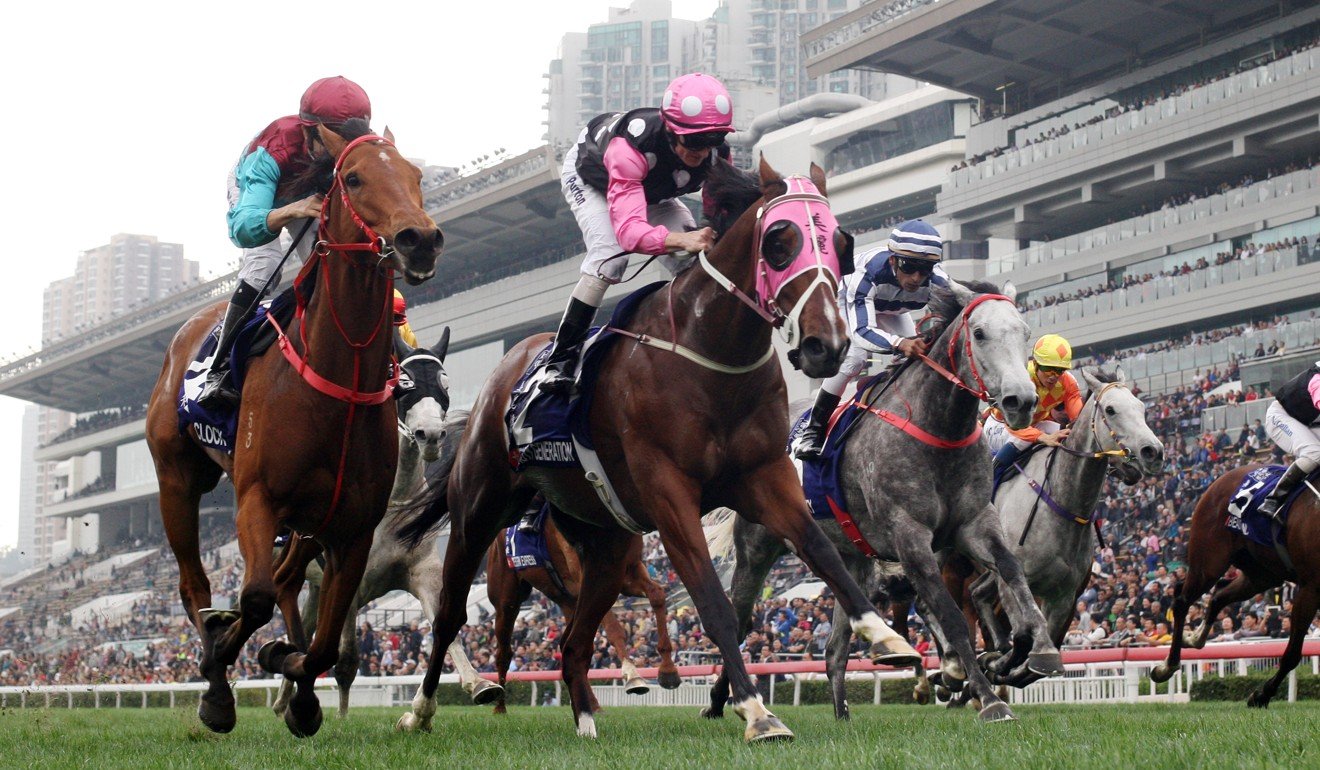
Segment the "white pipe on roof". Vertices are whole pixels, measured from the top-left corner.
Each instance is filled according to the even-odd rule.
[[[753,120],[747,130],[734,132],[728,135],[726,142],[736,147],[751,148],[766,133],[810,118],[827,116],[850,111],[871,105],[876,103],[859,95],[836,93],[819,93],[783,106],[772,112],[763,113]]]

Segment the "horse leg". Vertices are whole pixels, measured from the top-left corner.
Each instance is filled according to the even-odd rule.
[[[408,590],[421,602],[425,617],[434,618],[438,610],[438,600],[441,594],[442,564],[433,540],[427,539],[422,542],[426,555],[410,569]],[[450,643],[447,651],[456,674],[460,677],[460,684],[475,705],[486,705],[504,697],[504,688],[497,684],[480,676],[471,663],[462,645],[456,639]]]
[[[733,523],[736,552],[735,566],[730,587],[730,595],[740,640],[745,639],[751,629],[753,608],[765,585],[765,578],[775,562],[786,550],[782,542],[777,540],[763,527],[741,519]],[[711,690],[711,704],[700,711],[703,718],[722,718],[731,691],[726,668],[722,668]]]
[[[1270,702],[1289,673],[1293,671],[1301,660],[1302,648],[1310,624],[1309,620],[1315,617],[1317,610],[1320,605],[1320,595],[1314,583],[1303,582],[1299,584],[1293,602],[1293,626],[1288,643],[1280,659],[1278,670],[1275,675],[1249,696],[1247,706],[1253,708],[1267,708]]]
[[[274,576],[278,605],[284,618],[286,630],[291,642],[299,649],[307,650],[308,639],[314,627],[317,585],[310,585],[304,614],[297,605],[297,599],[306,576],[306,568],[320,551],[319,545],[313,540],[292,536],[275,563]],[[282,716],[294,692],[294,684],[291,680],[283,679],[272,707],[274,713]]]
[[[569,691],[578,736],[597,738],[594,714],[599,708],[590,686],[588,673],[596,632],[607,615],[612,615],[612,607],[619,596],[623,581],[623,565],[640,557],[640,539],[627,532],[613,530],[595,537],[591,549],[584,549],[581,560],[582,580],[572,617],[561,643],[563,662],[563,678]],[[624,634],[619,626],[619,639]]]
[[[845,565],[840,554],[808,512],[800,483],[788,455],[784,455],[745,477],[735,493],[736,505],[732,506],[736,511],[768,529],[773,536],[783,541],[807,564],[808,568],[828,585],[848,614],[852,630],[872,644],[870,654],[874,663],[905,667],[913,665],[921,658],[907,641],[895,632],[883,621]]]
[[[1202,547],[1195,551],[1198,558],[1189,561],[1187,577],[1179,587],[1175,599],[1175,613],[1179,597],[1185,601],[1186,611],[1214,586],[1231,565],[1231,550],[1224,538],[1218,538],[1199,543]],[[1217,614],[1225,605],[1241,599],[1237,598],[1224,599],[1224,596],[1246,598],[1254,594],[1250,576],[1244,570],[1240,572],[1229,584],[1212,593],[1200,626],[1189,635],[1184,631],[1182,643],[1195,649],[1203,648],[1208,638]]]
[[[846,611],[836,603],[834,610],[830,635],[827,640],[826,657],[826,667],[827,679],[830,684],[831,696],[836,720],[846,721],[850,720],[850,709],[846,696],[846,676],[851,638],[851,630]]]
[[[344,621],[340,630],[338,652],[333,668],[338,694],[338,709],[337,714],[339,718],[346,718],[348,714],[351,688],[359,672],[359,656],[356,621],[359,609],[365,602],[359,591],[354,597],[346,612]]]
[[[1015,643],[1013,653],[991,664],[992,671],[1001,675],[1010,671],[1019,664],[1028,639],[1031,648],[1025,656],[1028,669],[1042,676],[1055,676],[1063,673],[1062,659],[1050,636],[1043,616],[1033,597],[1020,564],[1005,542],[998,513],[993,504],[987,504],[969,525],[959,530],[956,536],[960,552],[997,574],[1001,586],[1000,601],[1009,619]]]
[[[285,713],[285,724],[296,737],[312,736],[319,730],[322,720],[321,704],[314,691],[315,679],[334,665],[338,657],[343,627],[355,597],[369,558],[374,532],[369,529],[363,536],[345,541],[347,545],[336,545],[327,549],[317,627],[308,650],[304,653],[278,641],[266,643],[259,652],[259,661],[266,670],[280,673],[297,681],[297,690]]]
[[[998,619],[999,589],[994,572],[987,571],[973,581],[967,591],[977,620],[984,631],[987,663],[1010,652],[1012,646],[1010,637]]]
[[[951,675],[963,674],[973,695],[979,697],[984,707],[980,713],[981,720],[989,722],[1015,719],[1010,709],[994,692],[985,675],[975,663],[975,653],[972,646],[971,633],[959,607],[943,582],[941,571],[930,546],[933,536],[929,530],[916,524],[914,518],[901,510],[891,509],[892,520],[900,524],[893,528],[892,541],[901,559],[905,574],[915,587],[927,623],[940,641],[946,662],[952,654],[962,670],[951,670],[947,664],[943,665],[946,683]]]
[[[504,690],[512,657],[512,643],[513,627],[520,608],[531,592],[532,586],[518,579],[516,574],[502,561],[500,538],[496,538],[488,553],[488,564],[492,565],[488,570],[488,598],[493,602],[495,613],[496,663],[498,696],[494,698],[494,714],[504,714],[508,710]]]
[[[643,564],[640,560],[631,564],[625,577],[623,594],[633,596],[644,596],[650,605],[656,626],[657,650],[660,660],[658,671],[658,682],[663,689],[676,689],[682,683],[673,659],[673,644],[668,632],[666,596],[663,588],[648,575]]]
[[[649,684],[638,673],[637,668],[629,653],[628,639],[627,634],[612,607],[602,618],[601,627],[610,645],[614,646],[621,662],[621,669],[626,693],[632,695],[646,695],[649,691]]]

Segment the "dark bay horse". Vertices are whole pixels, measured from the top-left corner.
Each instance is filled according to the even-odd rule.
[[[1308,481],[1291,507],[1282,544],[1291,566],[1276,548],[1261,545],[1225,525],[1229,515],[1228,508],[1246,474],[1263,466],[1254,464],[1229,471],[1214,481],[1200,498],[1192,516],[1187,556],[1187,576],[1177,587],[1172,609],[1174,622],[1171,647],[1166,661],[1151,671],[1152,681],[1167,682],[1179,668],[1182,647],[1203,648],[1220,610],[1289,581],[1296,583],[1289,639],[1275,675],[1250,694],[1246,705],[1255,708],[1266,708],[1290,672],[1299,664],[1307,631],[1320,606],[1320,495]],[[1187,612],[1232,566],[1239,568],[1237,576],[1211,594],[1201,627],[1184,636]]]
[[[534,588],[562,607],[567,625],[571,624],[583,586],[582,557],[556,525],[554,515],[547,515],[543,534],[554,574],[540,566],[515,571],[508,563],[504,551],[506,529],[500,531],[487,553],[487,595],[495,610],[496,664],[499,685],[504,685],[512,657],[513,626],[522,604]],[[639,559],[626,565],[621,595],[647,599],[652,609],[657,635],[657,652],[661,658],[659,680],[662,687],[674,690],[681,682],[673,657],[673,645],[668,633],[665,589],[649,577],[643,560]],[[618,618],[612,610],[605,613],[600,627],[610,644],[614,646],[621,662],[626,692],[633,694],[645,694],[650,686],[638,675],[636,666],[628,654],[628,636]],[[502,693],[495,704],[495,713],[502,714],[507,710]]]
[[[303,641],[295,600],[279,603],[296,646],[281,641],[262,648],[262,665],[298,683],[284,721],[297,736],[315,734],[322,716],[312,681],[335,663],[339,634],[371,549],[373,531],[383,515],[395,477],[397,416],[393,395],[391,314],[394,271],[415,285],[432,276],[444,239],[422,205],[419,170],[396,151],[391,138],[372,135],[364,121],[349,121],[338,135],[321,125],[317,132],[329,154],[312,172],[330,182],[321,216],[317,247],[300,277],[312,276],[316,287],[300,285],[299,313],[280,342],[250,362],[241,403],[235,453],[231,456],[200,446],[191,427],[181,433],[176,405],[184,372],[224,311],[220,303],[192,317],[173,338],[148,408],[146,435],[156,466],[164,528],[180,569],[180,595],[204,645],[200,669],[210,684],[199,705],[199,718],[212,731],[227,732],[236,724],[235,703],[225,676],[249,636],[271,619],[281,585],[301,585],[305,561],[277,575],[273,568],[272,544],[283,527],[303,534],[327,555],[318,626],[310,648]],[[245,567],[238,612],[211,610],[211,588],[198,552],[198,508],[200,496],[214,487],[223,473],[228,473],[236,489],[238,542]]]
[[[997,404],[1015,428],[1028,424],[1037,400],[1027,369],[1029,330],[1010,299],[990,284],[951,284],[933,291],[930,307],[935,323],[929,334],[931,356],[902,364],[857,420],[839,461],[843,503],[849,510],[825,528],[855,580],[867,586],[878,582],[877,565],[898,565],[913,587],[923,616],[939,646],[944,676],[961,684],[964,680],[984,704],[983,721],[1013,720],[1012,711],[995,693],[977,663],[966,621],[942,579],[940,562],[956,551],[998,574],[1009,587],[1003,596],[1014,630],[1013,666],[1024,663],[1042,674],[1062,674],[1062,662],[1028,589],[1020,564],[1009,549],[997,510],[990,500],[990,459],[980,437],[978,413],[982,400]],[[736,565],[731,587],[740,632],[750,631],[752,608],[769,569],[785,551],[781,537],[754,523],[735,518],[731,537],[712,536],[736,548]],[[828,644],[827,673],[830,678],[836,717],[845,720],[851,716],[844,692],[850,630],[837,616]],[[706,717],[721,717],[729,691],[722,677],[713,688]]]
[[[880,619],[807,509],[801,486],[784,448],[787,440],[787,388],[770,346],[773,325],[785,325],[792,359],[812,378],[835,373],[848,346],[847,330],[835,302],[840,260],[851,262],[851,239],[839,229],[824,197],[824,173],[813,165],[811,178],[782,178],[762,160],[759,181],[722,164],[706,184],[733,221],[710,253],[641,302],[625,336],[605,355],[589,417],[593,441],[617,496],[608,510],[581,471],[534,467],[517,474],[511,469],[504,418],[513,386],[550,337],[542,334],[515,345],[481,390],[449,480],[447,499],[424,512],[434,518],[453,512],[441,607],[434,625],[436,651],[445,648],[464,622],[467,591],[496,532],[514,522],[538,489],[565,515],[556,521],[568,539],[582,549],[583,583],[576,614],[563,639],[564,674],[579,735],[596,737],[587,671],[597,627],[621,591],[625,569],[640,557],[639,533],[657,529],[675,570],[690,592],[706,632],[720,650],[732,684],[735,711],[747,721],[747,741],[793,737],[791,731],[763,705],[742,662],[734,616],[707,551],[700,520],[702,513],[724,505],[763,525],[790,545],[836,594],[853,628],[873,643],[876,658],[912,664],[917,654]],[[432,664],[411,711],[399,718],[399,729],[429,729],[440,668]],[[615,512],[619,505],[633,521],[627,525]]]

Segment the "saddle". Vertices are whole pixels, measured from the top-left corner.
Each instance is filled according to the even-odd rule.
[[[800,461],[800,470],[806,499],[813,518],[820,520],[833,519],[838,516],[837,511],[847,517],[847,508],[839,478],[843,450],[851,432],[848,427],[867,411],[860,405],[868,402],[871,391],[887,379],[887,373],[882,372],[859,384],[857,397],[839,406],[830,419],[822,452],[819,459]],[[792,445],[809,421],[811,409],[807,409],[795,422],[790,432],[788,447]]]
[[[506,528],[505,541],[505,557],[507,566],[515,571],[538,567],[551,567],[544,531],[549,512],[549,503],[543,503],[536,516],[532,532],[523,532],[517,527]]]
[[[184,433],[191,426],[201,444],[232,455],[237,429],[237,409],[205,410],[195,403],[205,384],[206,376],[216,361],[220,323],[208,334],[183,377],[178,397],[179,430]],[[231,359],[231,377],[236,389],[241,390],[248,362],[265,352],[278,339],[274,329],[266,320],[273,316],[281,326],[287,326],[293,318],[297,307],[292,286],[270,302],[259,306],[253,316],[235,336],[234,345],[226,353]]]
[[[514,386],[505,420],[509,444],[509,463],[516,472],[530,466],[562,468],[581,468],[603,503],[619,524],[630,531],[641,534],[645,531],[624,509],[608,479],[595,450],[590,431],[589,416],[595,393],[595,385],[607,353],[621,336],[613,329],[626,327],[643,300],[668,283],[657,282],[641,288],[624,298],[616,308],[605,326],[593,328],[584,344],[577,373],[575,394],[565,395],[542,392],[538,385],[549,376],[543,367],[550,357],[551,347],[549,343],[539,352]]]
[[[1033,443],[1019,455],[1015,461],[1007,466],[996,467],[992,483],[991,501],[993,502],[1001,485],[1007,481],[1021,474],[1023,469],[1027,466],[1034,454],[1041,450],[1045,445],[1038,443]]]
[[[1260,506],[1274,489],[1287,468],[1280,465],[1270,465],[1250,471],[1243,479],[1227,507],[1228,514],[1224,525],[1229,529],[1238,532],[1257,544],[1278,549],[1282,547],[1291,508],[1299,496],[1309,492],[1308,484],[1320,477],[1320,469],[1312,473],[1305,482],[1297,485],[1283,502],[1278,511],[1278,522],[1259,512]],[[1286,563],[1291,564],[1285,553],[1280,553]]]

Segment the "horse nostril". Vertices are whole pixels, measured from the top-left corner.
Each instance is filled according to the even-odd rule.
[[[397,233],[394,238],[394,244],[397,249],[404,252],[409,252],[415,249],[422,239],[422,235],[418,232],[416,228],[405,228]]]
[[[822,341],[816,336],[804,338],[800,346],[802,354],[809,358],[816,359],[822,357],[826,354],[826,348]]]
[[[1019,397],[1015,395],[1006,395],[1001,401],[1001,406],[1008,411],[1018,411],[1021,405],[1021,401]]]
[[[1148,445],[1141,448],[1139,452],[1141,458],[1148,462],[1154,462],[1162,459],[1162,455],[1163,453],[1153,446]]]
[[[414,430],[414,436],[417,441],[421,443],[426,441],[426,431],[421,429]]]

